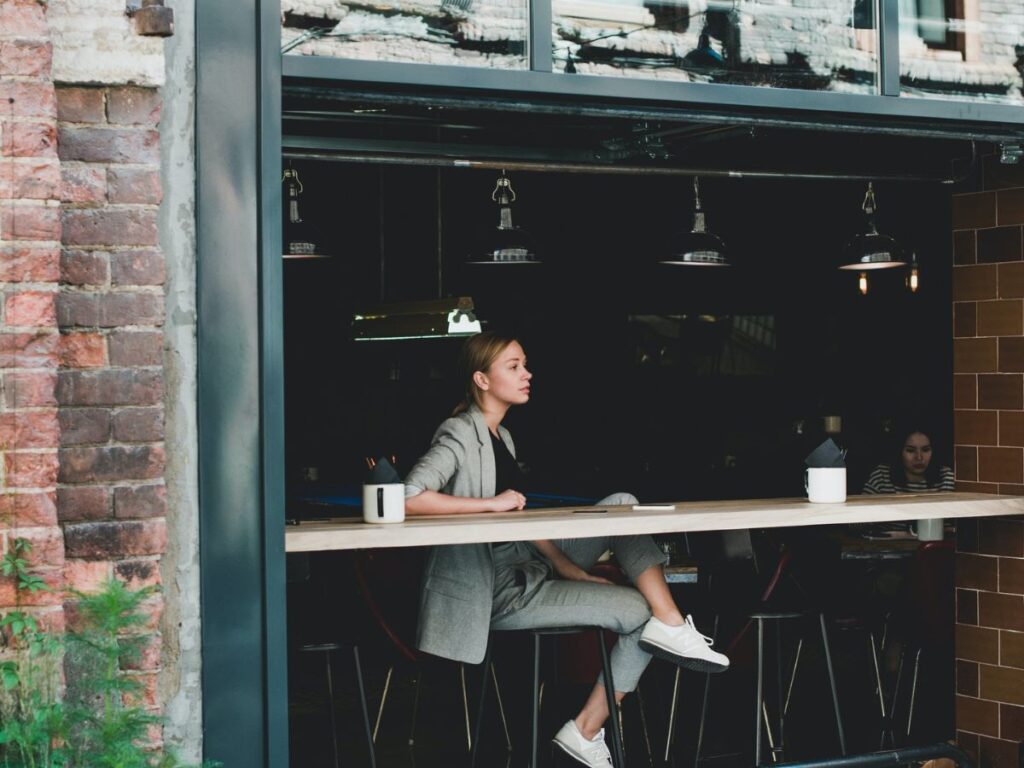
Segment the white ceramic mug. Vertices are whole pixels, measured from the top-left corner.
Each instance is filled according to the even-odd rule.
[[[920,519],[911,524],[911,530],[917,537],[921,541],[939,541],[944,539],[944,519],[940,518],[933,518],[929,519]]]
[[[390,523],[403,522],[405,517],[404,492],[404,483],[391,483],[389,484],[368,484],[363,486],[363,518],[366,523]]]
[[[840,503],[846,501],[846,467],[827,467],[821,468],[813,467],[805,470],[805,488],[809,501],[815,503]]]

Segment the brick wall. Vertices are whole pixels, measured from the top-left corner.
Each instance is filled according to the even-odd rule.
[[[28,0],[0,0],[0,458],[0,548],[4,551],[12,538],[23,538],[33,542],[32,562],[51,586],[61,586],[64,551],[56,505],[58,469],[58,411],[55,395],[59,354],[56,302],[58,290],[61,229],[60,208],[60,172],[56,149],[56,106],[51,71],[51,50],[44,5]],[[50,625],[63,626],[59,592],[20,599],[34,604]],[[19,601],[10,579],[0,578],[0,612]]]
[[[56,389],[60,429],[58,516],[63,528],[68,582],[84,589],[114,575],[134,586],[160,583],[160,557],[166,548],[162,347],[164,260],[157,241],[157,212],[161,197],[159,143],[160,95],[158,89],[130,87],[57,87],[57,142],[61,164],[61,226],[60,285],[55,318],[61,334],[60,365]],[[137,670],[146,705],[159,709],[160,632]],[[158,628],[163,602],[160,596],[151,599],[152,629]]]
[[[984,165],[981,190],[953,197],[953,243],[955,463],[958,490],[1024,494],[1024,227],[1024,167],[1002,166],[989,157]],[[1018,766],[1018,743],[1024,740],[1024,519],[959,520],[957,541],[956,718],[958,742],[978,756],[982,768],[1009,768]]]

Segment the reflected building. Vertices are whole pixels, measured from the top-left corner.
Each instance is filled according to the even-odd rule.
[[[877,29],[871,0],[552,0],[552,70],[574,76],[602,75],[871,94],[878,93]],[[527,69],[528,1],[522,0],[282,0],[284,50],[289,53],[369,60],[514,69]],[[903,95],[1024,105],[1024,4],[1018,0],[900,0],[900,70]]]

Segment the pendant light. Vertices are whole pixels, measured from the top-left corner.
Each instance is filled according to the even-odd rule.
[[[491,233],[489,244],[479,257],[472,258],[466,263],[475,265],[498,264],[537,264],[541,263],[536,257],[532,244],[532,239],[528,232],[512,224],[512,205],[517,197],[503,169],[490,198],[499,205],[499,222],[495,231]]]
[[[919,270],[916,256],[916,252],[913,252],[911,260],[909,273],[907,279],[907,286],[912,293],[916,293],[920,286]]]
[[[721,239],[707,230],[706,223],[706,216],[701,203],[699,185],[699,177],[694,176],[694,208],[692,229],[688,232],[681,233],[673,244],[668,256],[660,261],[661,264],[672,265],[703,266],[715,266],[719,267],[730,266],[725,254],[725,246]]]
[[[902,254],[902,249],[894,239],[878,232],[875,220],[877,208],[873,186],[873,183],[869,182],[862,208],[866,215],[866,231],[855,235],[846,246],[844,254],[844,263],[838,268],[843,270],[863,272],[867,270],[887,269],[906,266],[906,261]]]

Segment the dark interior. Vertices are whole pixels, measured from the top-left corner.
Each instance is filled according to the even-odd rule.
[[[286,119],[286,166],[299,170],[304,188],[300,203],[306,234],[328,258],[285,260],[287,476],[347,484],[362,482],[365,456],[395,455],[406,472],[462,394],[454,375],[459,339],[352,342],[352,313],[370,304],[470,295],[484,327],[510,331],[521,338],[535,376],[532,401],[507,417],[535,491],[594,498],[616,489],[631,489],[644,500],[800,496],[803,458],[823,437],[822,416],[842,416],[841,443],[849,449],[850,492],[857,492],[870,469],[889,456],[891,439],[904,423],[927,425],[941,462],[951,464],[950,191],[976,151],[969,141],[815,130],[749,128],[731,124],[671,123],[370,104],[362,101],[324,104],[295,101]],[[905,268],[871,273],[867,296],[859,293],[856,272],[838,271],[846,241],[865,226],[861,205],[869,177],[875,177],[880,229],[918,256],[921,288],[910,293]],[[464,263],[483,249],[498,219],[491,193],[504,161],[516,193],[515,223],[531,233],[541,265],[479,266]],[[686,169],[706,169],[701,191],[710,229],[724,240],[733,266],[722,270],[657,264],[692,221],[692,176]],[[755,172],[737,179],[719,173],[737,168]]]

